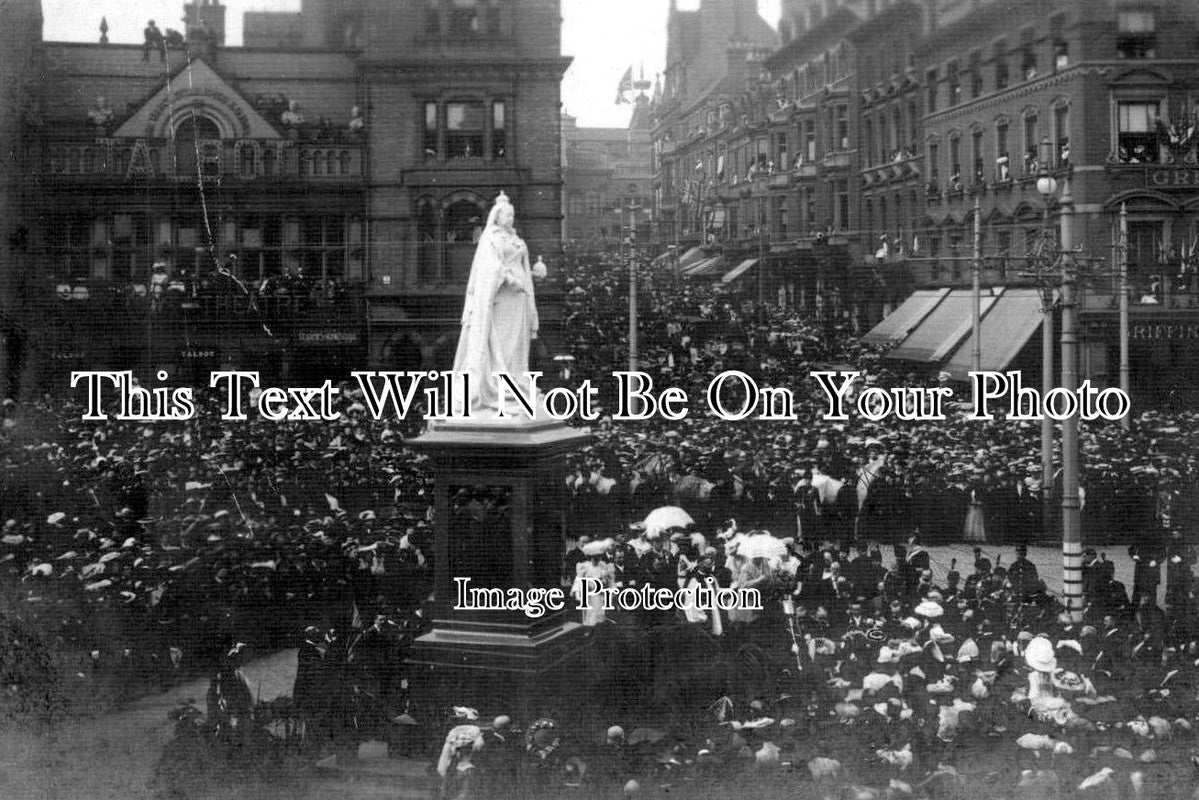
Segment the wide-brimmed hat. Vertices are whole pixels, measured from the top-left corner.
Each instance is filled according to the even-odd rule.
[[[1057,663],[1053,644],[1049,639],[1042,637],[1036,637],[1030,642],[1025,650],[1025,662],[1031,669],[1041,672],[1053,672],[1057,667]]]
[[[937,645],[943,645],[955,642],[955,637],[944,630],[938,622],[932,626],[929,631],[930,640]]]
[[[913,611],[916,615],[930,619],[940,618],[944,613],[942,606],[938,603],[927,599],[917,605]]]

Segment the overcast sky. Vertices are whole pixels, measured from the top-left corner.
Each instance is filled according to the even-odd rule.
[[[665,53],[665,25],[669,0],[561,0],[564,20],[562,33],[563,53],[575,59],[562,84],[564,108],[584,126],[622,126],[627,123],[630,107],[614,105],[616,88],[625,70],[632,64],[636,74],[643,62],[646,79],[651,80],[661,71]],[[160,28],[181,27],[183,0],[113,0],[107,3],[93,0],[42,0],[45,21],[44,32],[46,40],[71,41],[97,41],[101,16],[108,16],[110,42],[118,43],[140,43],[145,22],[153,17]],[[227,43],[240,45],[242,14],[247,10],[298,11],[300,0],[227,0]],[[759,0],[761,14],[771,25],[777,24],[779,0]],[[680,0],[679,8],[694,8],[699,0]]]

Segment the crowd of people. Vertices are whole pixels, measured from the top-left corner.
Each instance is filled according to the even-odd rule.
[[[1195,792],[1193,727],[1199,723],[1199,649],[1192,547],[1175,540],[1165,551],[1134,545],[1135,582],[1130,595],[1107,558],[1088,551],[1083,569],[1087,606],[1078,616],[1064,613],[1021,546],[1007,567],[981,547],[965,576],[954,566],[936,581],[929,552],[914,542],[893,546],[886,557],[877,545],[783,540],[760,531],[741,532],[730,526],[710,538],[694,530],[640,531],[581,545],[566,560],[578,576],[621,588],[644,582],[663,588],[693,586],[711,580],[722,586],[756,587],[765,599],[761,611],[687,608],[670,612],[608,614],[588,607],[581,619],[598,634],[607,627],[692,625],[713,632],[711,659],[760,645],[776,678],[738,694],[730,692],[683,724],[654,727],[642,715],[610,716],[569,727],[554,719],[538,719],[522,737],[506,714],[489,725],[455,719],[445,740],[439,769],[445,798],[547,796],[581,784],[609,796],[720,791],[721,785],[767,785],[776,780],[817,791],[811,797],[1183,798]],[[1164,565],[1167,579],[1164,612],[1156,589]]]
[[[786,688],[719,701],[708,726],[657,732],[644,719],[616,720],[590,744],[580,719],[538,720],[517,738],[511,722],[459,732],[445,767],[448,793],[473,792],[468,753],[493,734],[503,737],[513,762],[479,772],[559,786],[558,781],[637,784],[629,791],[735,773],[733,765],[787,771],[863,789],[859,797],[945,792],[971,786],[986,764],[1012,786],[1078,785],[1104,770],[1111,796],[1134,797],[1165,760],[1188,770],[1198,651],[1189,535],[1199,418],[1143,412],[1126,433],[1117,425],[1083,424],[1084,535],[1097,551],[1086,558],[1087,617],[1068,621],[1026,558],[1001,566],[985,554],[1000,544],[1024,544],[1043,532],[1038,429],[1028,423],[966,421],[952,409],[943,423],[825,422],[809,370],[845,365],[879,386],[932,384],[940,378],[896,372],[877,349],[859,344],[850,325],[818,325],[796,309],[750,310],[722,291],[653,274],[644,277],[640,326],[643,370],[695,397],[726,368],[796,391],[797,421],[727,423],[697,412],[679,421],[594,424],[595,441],[570,459],[565,476],[571,544],[564,543],[568,586],[582,564],[613,584],[754,586],[767,598],[762,610],[722,616],[697,607],[659,615],[591,613],[590,628],[682,626],[704,631],[719,654],[752,642],[768,653]],[[327,731],[347,730],[346,710],[318,688],[329,675],[345,675],[350,650],[360,646],[377,674],[393,674],[408,641],[420,632],[431,583],[433,487],[422,457],[405,443],[421,431],[421,420],[373,420],[347,384],[333,423],[222,422],[210,397],[191,420],[166,422],[83,421],[79,403],[58,397],[2,406],[0,434],[0,564],[26,604],[10,612],[102,665],[125,661],[168,680],[194,662],[217,661],[242,641],[266,648],[300,644],[305,656],[295,698]],[[599,263],[568,269],[566,335],[573,362],[567,384],[591,377],[611,413],[610,373],[625,363],[624,288],[618,272]],[[627,533],[628,525],[664,503],[685,507],[697,523],[682,534]],[[963,573],[932,569],[925,547],[969,538],[983,549]],[[1133,541],[1136,566],[1131,596],[1100,551]],[[407,687],[383,681],[369,691],[393,707],[406,701]],[[1023,775],[1010,772],[1010,761],[1037,754]],[[618,726],[644,722],[650,733],[626,737]],[[1157,590],[1165,573],[1165,609]]]
[[[242,423],[221,422],[216,397],[205,397],[195,418],[178,423],[83,422],[83,407],[54,398],[20,407],[7,401],[3,431],[4,487],[0,495],[0,564],[27,594],[25,608],[16,610],[52,639],[57,638],[117,669],[149,677],[187,674],[188,665],[210,664],[238,640],[260,650],[293,645],[299,637],[296,620],[347,631],[355,609],[368,626],[378,613],[397,615],[419,608],[431,586],[431,534],[428,480],[403,442],[416,430],[399,422],[373,423],[353,395],[342,402],[343,419],[331,424],[270,423],[256,418]]]
[[[708,498],[719,501],[713,521],[759,513],[775,531],[783,517],[793,517],[814,463],[853,495],[872,448],[886,456],[875,487],[875,516],[886,518],[880,533],[901,541],[917,529],[925,542],[960,540],[972,505],[980,509],[990,543],[1026,541],[1045,529],[1039,422],[968,420],[964,402],[947,404],[944,422],[870,421],[852,412],[845,422],[824,421],[825,399],[810,371],[850,368],[861,372],[860,384],[886,388],[940,385],[942,376],[914,374],[883,358],[884,348],[861,344],[850,322],[822,326],[802,311],[774,306],[755,311],[720,289],[653,272],[640,277],[639,364],[661,386],[681,386],[696,405],[713,379],[725,370],[743,370],[761,385],[792,389],[798,420],[725,422],[696,408],[684,420],[651,419],[633,426],[601,423],[593,428],[599,440],[571,466],[583,479],[574,492],[600,506],[640,505],[635,496],[673,469],[679,476],[714,485]],[[1190,515],[1197,462],[1188,444],[1196,429],[1194,413],[1171,415],[1145,411],[1126,432],[1117,424],[1083,424],[1082,473],[1084,531],[1096,544],[1124,540],[1157,526],[1164,510],[1179,519]],[[598,270],[580,266],[568,275],[567,349],[574,357],[570,382],[592,379],[607,410],[615,409],[611,372],[627,362],[627,289],[622,271],[614,264]]]

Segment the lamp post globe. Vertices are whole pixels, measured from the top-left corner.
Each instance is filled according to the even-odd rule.
[[[1057,182],[1053,177],[1047,176],[1043,176],[1037,179],[1036,186],[1038,193],[1044,197],[1048,197],[1054,195],[1057,191]]]

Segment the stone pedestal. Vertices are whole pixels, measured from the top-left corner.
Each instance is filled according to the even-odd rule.
[[[431,458],[435,489],[435,597],[432,631],[416,640],[408,659],[414,677],[428,690],[456,704],[475,702],[486,708],[505,701],[514,712],[528,705],[528,692],[547,686],[578,657],[584,645],[580,615],[568,594],[564,610],[534,618],[519,610],[458,610],[456,578],[471,578],[471,588],[560,588],[562,550],[567,508],[564,479],[564,456],[592,440],[590,432],[549,419],[517,420],[459,420],[437,423],[410,444]]]

